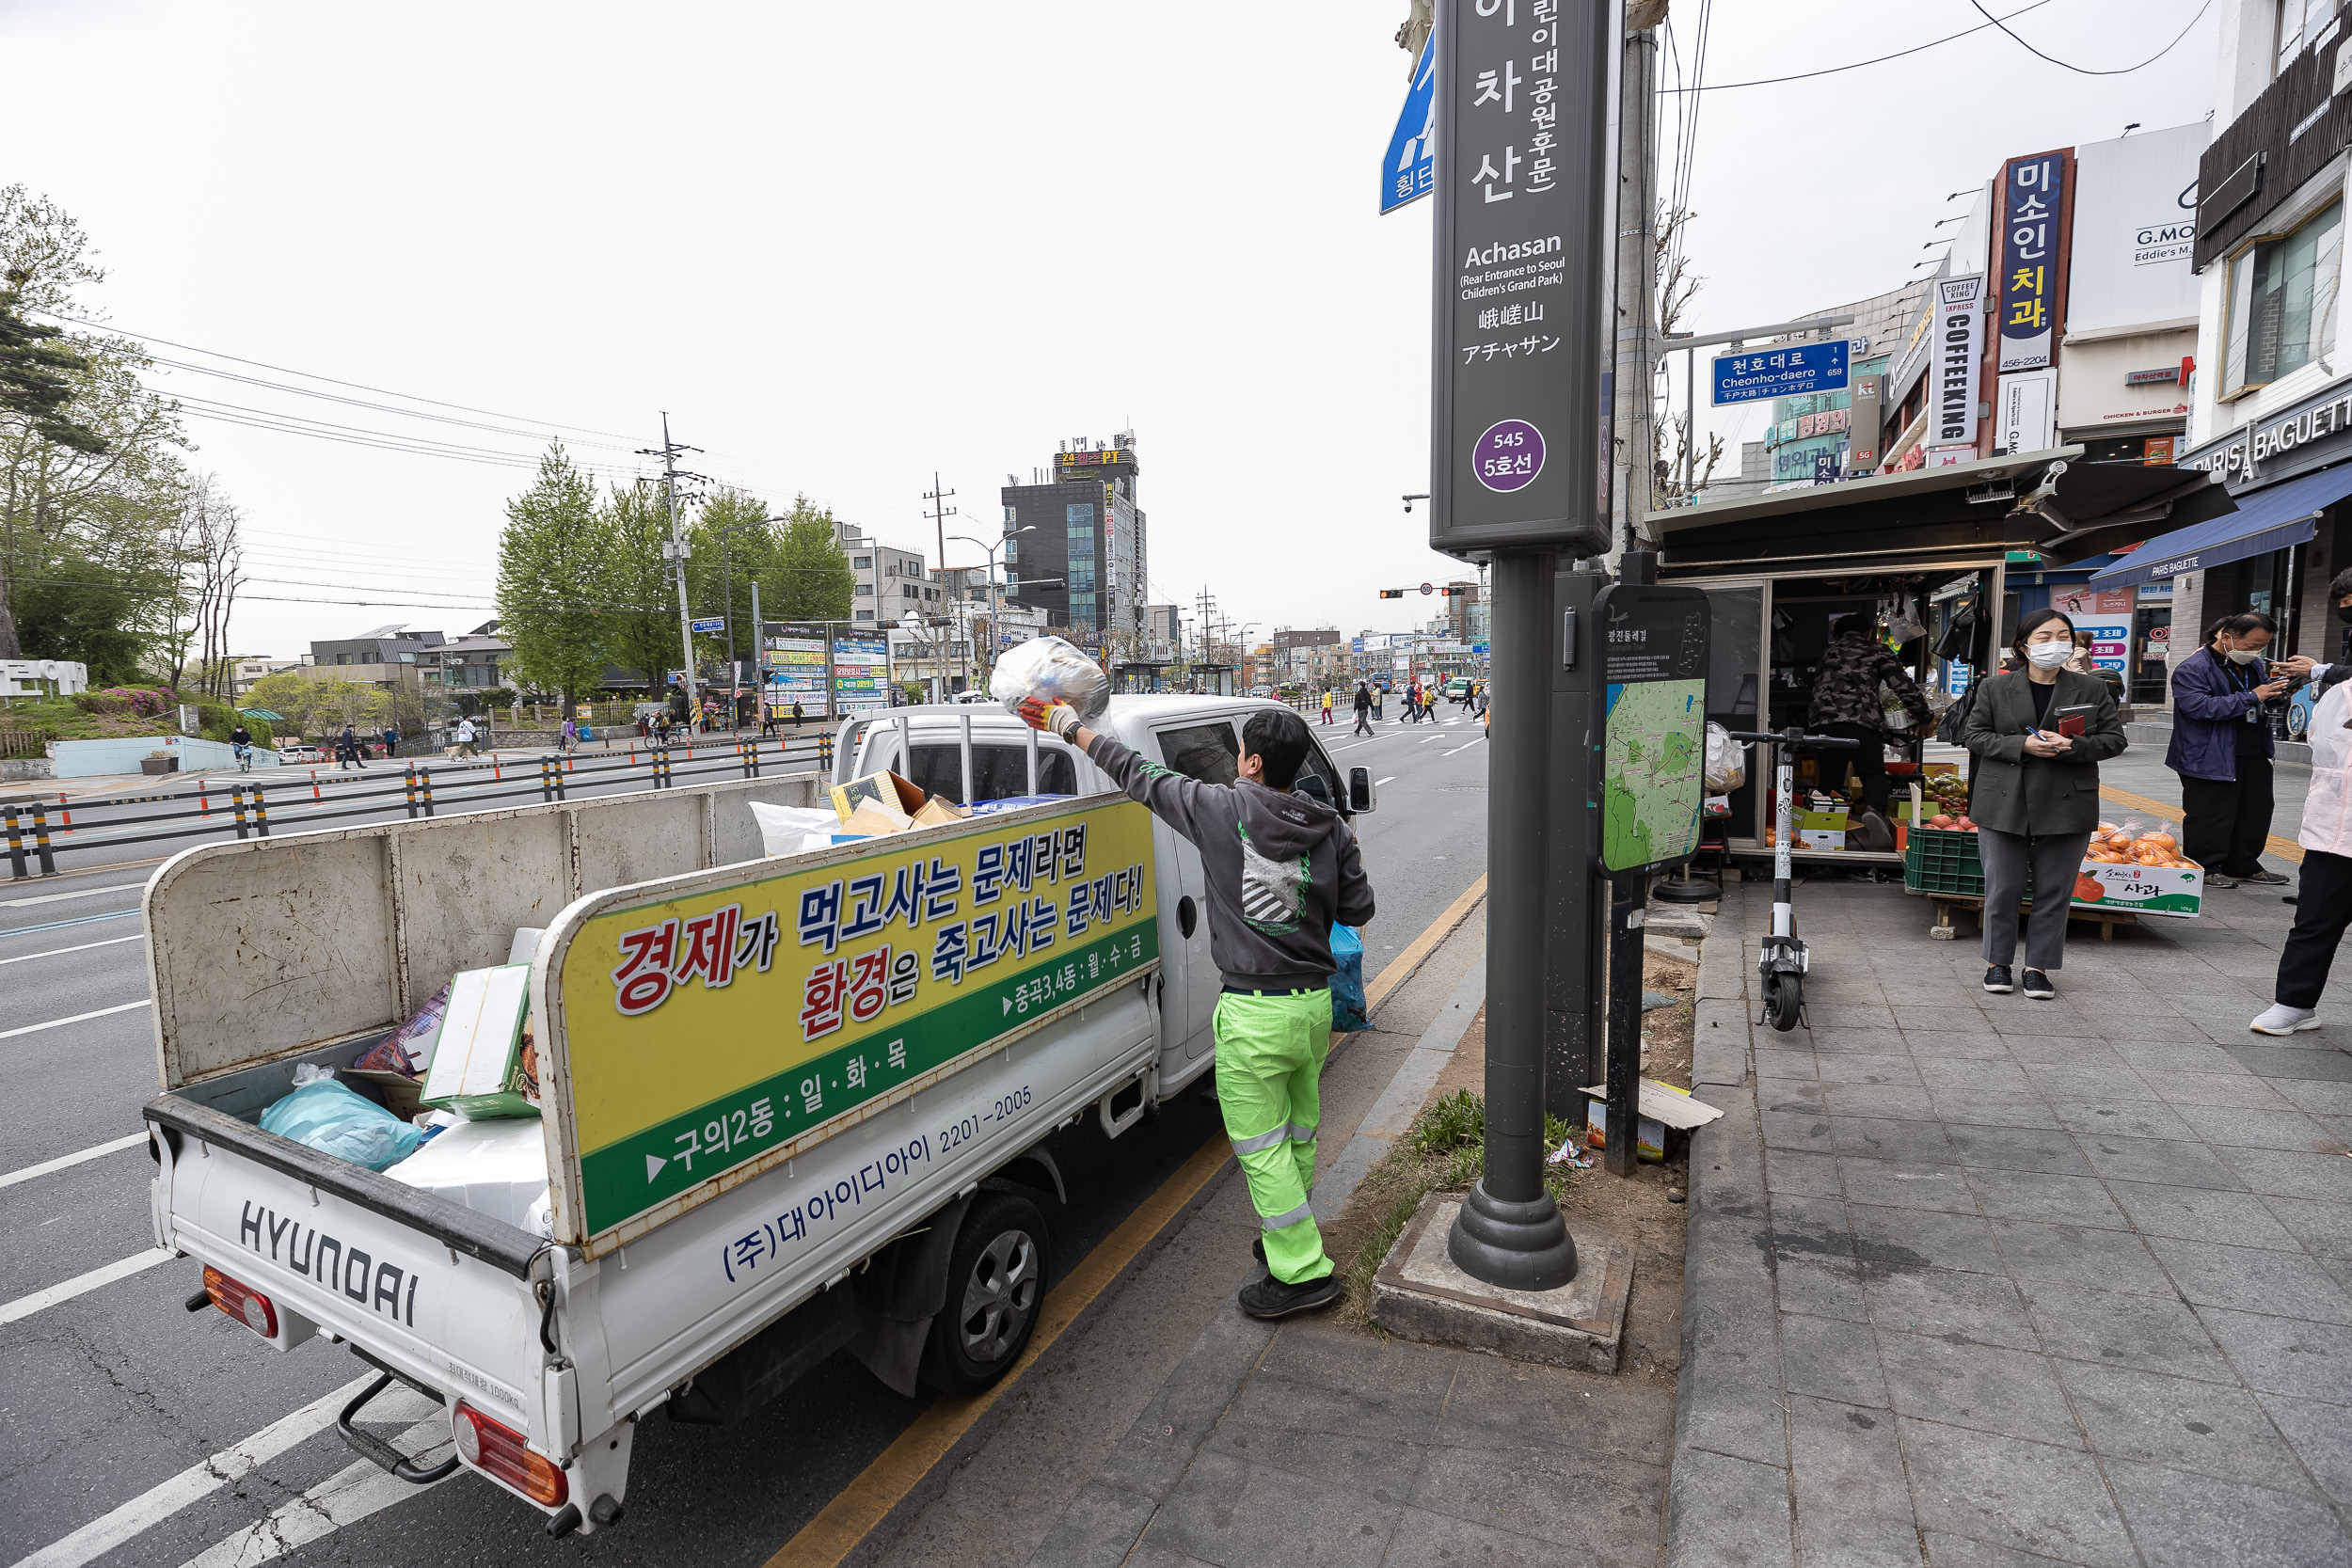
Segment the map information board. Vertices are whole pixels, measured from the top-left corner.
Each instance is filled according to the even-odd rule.
[[[1605,680],[1605,714],[1601,733],[1602,868],[1613,874],[1637,872],[1686,860],[1698,847],[1704,800],[1704,740],[1709,620],[1708,603],[1699,589],[1622,583],[1604,590],[1595,607]]]

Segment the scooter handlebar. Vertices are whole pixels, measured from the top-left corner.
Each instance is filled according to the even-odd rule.
[[[1793,737],[1796,744],[1832,749],[1859,749],[1863,743],[1851,738],[1822,736],[1797,735]],[[1779,745],[1790,743],[1792,737],[1789,732],[1725,732],[1728,737],[1738,741]]]

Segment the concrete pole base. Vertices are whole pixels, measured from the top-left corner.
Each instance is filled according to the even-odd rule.
[[[1482,1179],[1463,1201],[1448,1235],[1447,1255],[1465,1275],[1490,1285],[1524,1292],[1555,1290],[1576,1279],[1579,1255],[1555,1202],[1547,1191],[1532,1201],[1517,1202],[1491,1197]]]
[[[1519,1360],[1574,1367],[1605,1373],[1617,1371],[1633,1268],[1631,1249],[1593,1233],[1583,1238],[1581,1267],[1569,1284],[1545,1291],[1493,1285],[1465,1273],[1449,1254],[1449,1242],[1460,1238],[1456,1212],[1467,1207],[1464,1199],[1447,1193],[1427,1196],[1375,1277],[1372,1315],[1385,1329],[1406,1338],[1488,1351]]]

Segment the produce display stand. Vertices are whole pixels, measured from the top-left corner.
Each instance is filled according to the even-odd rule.
[[[1984,900],[1981,895],[1925,893],[1936,918],[1928,934],[1934,940],[1952,941],[1959,934],[1951,919],[1954,910],[1976,911],[1980,926]],[[2075,903],[2069,906],[2069,920],[2098,923],[2101,941],[2111,941],[2116,927],[2138,925],[2137,913]],[[2030,896],[2020,903],[2021,915],[2033,905]],[[1910,886],[1907,879],[1905,892],[1916,895],[1924,891]]]
[[[1904,892],[1928,898],[1935,918],[1929,934],[1935,940],[1953,941],[1958,934],[1952,920],[1953,911],[1975,911],[1981,926],[1985,888],[1977,832],[1946,830],[1914,826],[1909,832],[1905,858]],[[2069,920],[2097,923],[2101,941],[2111,941],[2116,927],[2137,926],[2139,911],[2070,897]],[[2031,908],[2034,891],[2029,871],[2021,912]],[[2189,910],[2159,910],[2157,913],[2194,915],[2193,904]],[[1914,785],[1914,814],[1918,812],[1918,791]]]

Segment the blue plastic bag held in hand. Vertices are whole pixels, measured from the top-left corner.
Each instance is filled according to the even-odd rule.
[[[1335,923],[1331,928],[1331,950],[1338,966],[1329,984],[1333,1001],[1333,1033],[1345,1033],[1368,1030],[1362,973],[1363,949],[1359,933],[1353,928]]]
[[[407,1157],[423,1142],[426,1134],[334,1079],[331,1072],[306,1063],[294,1068],[294,1091],[269,1105],[261,1117],[262,1128],[324,1153],[379,1172]]]

